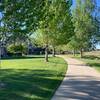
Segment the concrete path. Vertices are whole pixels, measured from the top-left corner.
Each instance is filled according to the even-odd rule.
[[[58,88],[56,92],[51,100],[100,100],[100,73],[99,73],[92,68],[87,66],[82,62],[73,58],[67,58],[63,57],[68,63],[68,70],[64,79],[62,83],[59,88]]]

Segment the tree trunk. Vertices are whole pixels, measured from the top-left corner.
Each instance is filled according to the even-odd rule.
[[[81,59],[83,56],[83,51],[81,47],[80,52]]]
[[[52,52],[52,56],[55,57],[55,47],[53,47]]]
[[[45,52],[45,61],[48,62],[48,45],[46,43]]]
[[[1,51],[1,43],[0,46],[0,70],[1,68],[1,54],[2,56]]]
[[[73,55],[75,56],[75,48],[73,51]]]

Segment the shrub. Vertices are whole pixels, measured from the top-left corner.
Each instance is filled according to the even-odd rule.
[[[21,54],[26,53],[27,47],[26,49],[25,45],[20,45],[22,44],[18,45],[11,45],[7,47],[9,48],[7,48],[9,53],[15,53],[13,54],[18,53],[18,54],[21,53]]]

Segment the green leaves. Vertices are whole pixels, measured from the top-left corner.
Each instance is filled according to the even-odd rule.
[[[45,0],[45,4],[44,8],[45,6],[44,18],[41,23],[40,25],[42,28],[43,31],[44,29],[43,34],[48,35],[49,38],[45,38],[49,40],[47,41],[50,41],[50,44],[55,45],[53,44],[57,45],[64,44],[68,42],[70,37],[72,36],[74,32],[73,31],[73,25],[71,19],[70,5],[68,1],[67,2],[64,0],[60,1],[62,0],[59,0],[51,1],[49,4],[48,0]]]
[[[2,4],[1,10],[3,15],[2,22],[5,26],[6,30],[4,30],[4,32],[8,38],[9,42],[8,44],[24,44],[27,42],[29,42],[29,39],[31,36],[32,35],[40,46],[41,43],[43,46],[46,45],[51,45],[56,46],[66,44],[70,41],[71,38],[74,34],[74,29],[72,21],[72,17],[70,9],[72,0],[34,0],[6,0],[1,2]],[[7,39],[6,41],[8,42]]]
[[[93,16],[93,12],[95,8],[95,2],[92,0],[84,0],[84,2],[81,1],[83,0],[77,0],[76,7],[73,11],[73,21],[75,29],[75,38],[76,36],[75,41],[77,41],[77,44],[75,45],[79,45],[79,48],[83,48],[87,47],[88,43],[91,41],[92,37],[94,34],[93,30],[94,28]]]

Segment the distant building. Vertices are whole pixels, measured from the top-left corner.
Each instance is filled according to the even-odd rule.
[[[40,47],[33,46],[31,43],[28,45],[28,54],[44,54],[45,50],[44,48]]]

